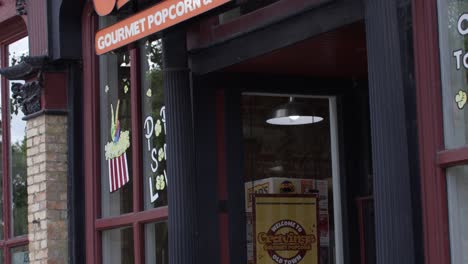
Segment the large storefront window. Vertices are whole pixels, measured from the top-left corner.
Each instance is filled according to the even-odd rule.
[[[131,212],[132,210],[133,193],[131,177],[133,173],[132,166],[132,149],[130,146],[130,137],[132,134],[131,124],[130,91],[131,87],[130,80],[130,56],[129,52],[120,52],[122,53],[108,54],[100,56],[100,72],[101,100],[101,140],[104,144],[101,167],[102,205],[102,214],[104,217],[118,215]]]
[[[2,77],[0,83],[1,90],[0,97],[0,107],[1,111],[0,120],[1,127],[0,138],[0,187],[0,193],[1,197],[0,208],[0,263],[9,263],[18,264],[29,263],[28,253],[27,238],[28,231],[27,214],[27,186],[26,179],[27,175],[26,154],[27,147],[26,140],[26,123],[23,119],[24,115],[19,108],[16,99],[13,95],[13,91],[17,86],[14,84],[22,81],[9,81]],[[1,67],[10,67],[21,63],[24,58],[29,55],[29,41],[28,37],[17,37],[0,44],[0,57]]]
[[[457,148],[468,144],[468,113],[466,110],[468,88],[468,37],[464,37],[468,34],[468,1],[460,0],[439,0],[439,20],[441,71],[442,75],[442,88],[444,111],[444,124],[445,144],[447,149]]]
[[[466,224],[468,221],[468,166],[459,166],[457,167],[453,167],[447,170],[447,183],[449,207],[449,219],[450,227],[451,247],[452,263],[459,263],[464,264],[468,263],[468,228]]]
[[[468,97],[468,1],[462,0],[438,0],[439,16],[440,53],[441,65],[444,124],[444,137],[446,149],[466,148],[468,144],[468,107],[466,106]],[[451,264],[468,263],[468,230],[465,226],[468,219],[468,176],[467,166],[449,167],[446,172],[449,223],[451,254]]]
[[[96,235],[101,244],[97,253],[103,264],[129,264],[134,263],[161,264],[168,263],[167,190],[170,173],[166,170],[165,113],[162,72],[162,48],[160,39],[147,39],[132,47],[125,47],[117,51],[99,56],[96,66],[99,70],[98,91],[99,112],[92,113],[99,119],[99,128],[93,132],[99,139],[100,145],[98,177],[96,193],[93,202],[98,210],[96,216],[97,220]],[[99,28],[115,23],[120,18],[112,16],[99,19]]]
[[[143,162],[145,165],[143,169],[144,179],[148,187],[144,189],[144,199],[145,209],[149,209],[167,205],[167,182],[166,159],[166,125],[163,84],[161,46],[161,40],[155,40],[153,41],[146,41],[140,46],[140,50],[146,51],[141,53],[141,60],[142,66],[141,70],[142,88],[142,108],[143,118],[142,120],[144,128],[143,149]]]

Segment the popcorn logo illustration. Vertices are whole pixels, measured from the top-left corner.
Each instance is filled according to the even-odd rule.
[[[166,183],[165,184],[165,179],[164,175],[160,175],[156,177],[156,190],[160,191],[165,189]]]
[[[455,102],[457,103],[457,107],[460,109],[463,109],[467,102],[467,93],[465,91],[461,90],[459,90],[455,97]]]
[[[129,131],[121,131],[121,124],[119,118],[119,110],[120,100],[118,100],[114,117],[114,111],[112,103],[111,106],[111,140],[113,140],[105,145],[105,157],[108,162],[109,176],[109,180],[110,192],[113,192],[121,188],[129,182],[129,178],[127,157],[126,152],[130,145]]]

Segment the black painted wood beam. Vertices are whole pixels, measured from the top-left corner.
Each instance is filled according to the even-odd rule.
[[[337,1],[336,3],[308,11],[275,24],[267,25],[263,28],[252,32],[247,32],[235,38],[195,52],[190,55],[190,67],[193,73],[198,74],[203,74],[212,72],[235,64],[248,59],[253,58],[290,45],[317,35],[321,33],[327,32],[348,24],[363,20],[364,16],[362,3],[358,0],[346,0],[344,1]]]
[[[169,210],[168,222],[169,242],[168,249],[171,254],[169,258],[169,264],[191,264],[196,263],[197,253],[197,236],[196,177],[194,147],[192,112],[192,105],[189,70],[187,66],[186,45],[186,39],[185,30],[181,28],[167,33],[163,38],[163,65],[164,87],[166,107],[167,143],[168,198]]]
[[[402,48],[396,0],[367,0],[365,8],[367,40],[370,113],[374,183],[374,188],[377,264],[411,264],[416,263],[415,249],[414,222],[411,177],[411,160],[417,157],[410,157],[408,145],[411,139],[409,135],[406,121],[409,113],[405,100],[404,69],[402,62]]]

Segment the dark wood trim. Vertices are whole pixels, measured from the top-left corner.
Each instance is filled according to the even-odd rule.
[[[163,61],[163,82],[166,113],[166,133],[167,155],[166,168],[169,173],[168,196],[168,203],[171,208],[168,220],[168,232],[171,237],[168,241],[168,250],[171,254],[169,260],[169,264],[190,264],[197,263],[198,253],[198,216],[199,210],[197,202],[197,172],[194,134],[192,96],[190,73],[187,67],[186,40],[186,34],[185,29],[179,28],[164,35],[162,39]]]
[[[11,264],[10,250],[11,248],[28,244],[28,236],[26,235],[14,237],[12,233],[11,209],[11,205],[10,168],[10,149],[11,145],[10,138],[10,115],[9,106],[10,102],[9,97],[9,92],[10,88],[8,80],[4,77],[0,75],[1,93],[1,105],[8,111],[2,111],[1,116],[2,123],[1,126],[3,132],[0,136],[3,142],[7,142],[1,146],[3,167],[1,168],[3,172],[2,177],[2,192],[3,206],[2,210],[3,216],[3,230],[4,234],[3,239],[0,243],[0,247],[3,248],[4,253],[3,260],[5,264]],[[0,67],[4,68],[8,67],[8,45],[26,36],[27,36],[27,30],[23,20],[13,19],[8,23],[1,26],[7,26],[1,30],[0,37]]]
[[[412,131],[407,121],[413,110],[407,105],[414,106],[414,102],[407,97],[408,92],[415,87],[405,87],[405,77],[410,72],[402,70],[405,65],[406,57],[404,45],[409,45],[401,35],[404,30],[398,10],[397,1],[378,0],[365,1],[369,91],[370,127],[372,144],[373,193],[375,204],[375,233],[376,263],[383,264],[409,264],[418,263],[419,257],[416,249],[419,239],[416,228],[418,204],[411,198],[418,186],[412,185],[412,178],[416,176],[411,169],[411,164],[415,158],[410,149]]]
[[[197,34],[200,32],[193,32],[189,31],[188,37],[194,38],[198,38],[198,42],[199,46],[192,45],[188,50],[202,48],[212,44],[221,42],[254,30],[282,20],[310,9],[316,8],[322,5],[332,2],[333,0],[281,0],[247,14],[241,16],[231,21],[224,24],[213,25],[202,23],[205,21],[211,21],[215,23],[219,22],[210,17],[200,23],[202,27],[207,27],[211,34]],[[188,43],[194,43],[196,42],[190,41]]]
[[[165,207],[161,207],[153,209],[147,211],[143,211],[136,213],[131,213],[113,217],[98,219],[95,222],[95,228],[100,231],[124,226],[131,226],[135,223],[149,223],[155,221],[161,221],[167,219],[168,213],[168,208],[166,205]]]
[[[145,262],[145,250],[144,252],[145,243],[144,236],[145,238],[144,231],[144,225],[137,222],[136,221],[133,225],[134,242],[135,262],[134,264],[144,264]]]
[[[11,248],[20,246],[27,245],[29,241],[28,239],[28,235],[24,235],[22,236],[13,238],[9,240],[3,242],[5,243],[2,245],[8,248]]]
[[[436,154],[444,148],[443,137],[443,127],[441,89],[441,82],[438,35],[437,6],[437,0],[412,0],[413,16],[413,29],[416,74],[417,114],[419,145],[419,156],[423,218],[423,225],[425,260],[425,264],[450,264],[450,256],[447,199],[445,173],[438,163],[440,161],[447,164],[449,160],[453,160],[448,153]]]
[[[130,51],[131,64],[130,75],[131,83],[130,87],[131,97],[132,134],[132,143],[133,183],[133,212],[137,213],[143,210],[143,186],[142,173],[143,175],[142,166],[142,143],[140,129],[141,131],[141,118],[142,114],[141,107],[141,92],[140,59],[140,52],[138,48],[132,48]],[[140,224],[135,222],[133,225],[134,247],[135,264],[140,264],[144,263],[144,229]]]
[[[132,175],[133,179],[133,212],[136,213],[143,210],[143,189],[142,187],[143,183],[141,174],[143,174],[142,167],[142,147],[141,132],[142,122],[141,115],[142,117],[141,104],[141,95],[140,56],[139,49],[135,48],[130,50],[131,66],[130,75],[131,83],[130,87],[131,99],[131,114],[132,118],[131,122],[132,128],[132,153],[133,171]]]
[[[440,167],[445,168],[458,165],[467,164],[468,162],[468,146],[466,146],[461,148],[448,150],[444,150],[437,153],[437,163]]]
[[[216,93],[216,131],[217,161],[218,194],[219,202],[228,200],[228,192],[226,160],[225,118],[224,92],[221,90]],[[228,211],[220,211],[218,216],[219,226],[220,259],[220,264],[229,264],[229,249],[230,245],[229,240],[229,222]]]
[[[3,172],[2,177],[2,195],[3,203],[2,214],[3,220],[3,239],[6,240],[9,238],[9,205],[8,201],[9,197],[8,188],[9,190],[8,182],[4,180],[8,174],[9,166],[8,167],[9,162],[7,153],[9,153],[9,144],[2,144],[1,150],[2,152],[2,168]],[[3,96],[8,93],[8,82],[5,77],[0,76],[1,80],[1,105],[6,107],[9,103],[7,96]],[[0,45],[0,64],[3,68],[7,66],[7,57],[8,51],[6,45]],[[7,131],[9,132],[8,121],[1,124],[3,132],[1,136],[2,138],[2,142],[9,142],[9,137]],[[1,111],[1,120],[9,120],[8,113],[10,111]]]
[[[3,142],[7,142],[7,144],[2,144],[3,150],[3,157],[4,161],[2,169],[3,173],[2,175],[3,179],[4,207],[6,207],[6,212],[3,216],[3,221],[5,226],[4,239],[7,240],[12,237],[12,230],[11,226],[12,222],[11,203],[11,190],[10,185],[11,181],[10,172],[11,174],[10,159],[11,138],[10,131],[10,120],[11,122],[10,113],[10,93],[9,84],[8,80],[5,80],[1,90],[2,96],[2,106],[6,107],[6,111],[2,111],[2,120],[3,125],[6,129],[2,133],[3,138]],[[8,63],[8,47],[6,44],[4,47],[5,60],[4,62],[6,66]]]
[[[27,35],[27,28],[25,22],[21,17],[17,16],[14,17],[0,24],[1,25],[0,36],[0,44],[9,43],[7,42],[12,42],[13,39],[19,39]]]
[[[246,242],[246,223],[245,200],[244,190],[245,186],[244,180],[241,176],[244,172],[243,168],[244,164],[243,140],[241,108],[242,102],[242,90],[232,88],[236,87],[233,82],[222,82],[228,85],[224,90],[224,125],[226,150],[225,154],[226,158],[226,173],[227,185],[229,189],[227,201],[229,201],[227,215],[228,219],[227,224],[229,239],[229,251],[230,263],[243,263],[247,258],[246,248],[237,246]],[[246,82],[250,85],[252,83]]]
[[[248,59],[291,45],[322,33],[330,31],[339,27],[363,20],[364,16],[363,12],[364,8],[360,1],[340,1],[335,4],[328,5],[321,8],[311,10],[274,24],[259,29],[253,32],[249,32],[224,41],[220,43],[215,43],[203,49],[196,50],[192,50],[190,57],[191,70],[196,74],[206,74],[235,64]]]
[[[360,197],[355,199],[357,208],[358,216],[359,232],[360,244],[360,248],[361,264],[367,264],[366,253],[366,240],[364,214],[364,203],[368,201],[372,201],[374,197],[370,196],[366,196],[368,197]]]
[[[69,112],[67,109],[56,109],[52,110],[44,109],[40,111],[23,117],[22,120],[26,121],[39,116],[44,115],[64,116],[68,116]]]
[[[100,173],[99,166],[100,166],[99,157],[95,157],[100,151],[99,137],[96,136],[99,130],[99,119],[97,115],[99,112],[99,88],[98,77],[99,75],[97,66],[98,60],[94,52],[94,34],[98,25],[93,6],[89,1],[83,12],[82,18],[83,28],[82,26],[83,66],[83,129],[84,147],[83,151],[84,155],[84,161],[85,189],[88,195],[84,195],[85,199],[85,217],[86,263],[91,264],[97,264],[101,262],[100,249],[100,240],[94,224],[95,220],[99,214],[99,203],[95,201],[99,191],[99,178]]]

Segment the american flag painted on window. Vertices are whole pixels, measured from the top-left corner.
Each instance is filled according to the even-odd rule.
[[[127,158],[126,153],[124,153],[124,154],[118,157],[108,160],[109,174],[109,180],[110,192],[113,192],[119,189],[129,182],[129,178]]]

